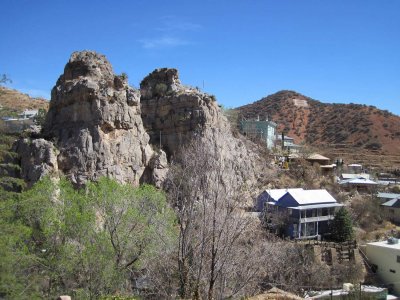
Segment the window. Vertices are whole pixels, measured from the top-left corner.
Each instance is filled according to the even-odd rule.
[[[390,269],[391,274],[392,273],[396,273],[396,271],[392,269]]]
[[[376,273],[378,269],[378,265],[374,264],[372,264],[371,267],[371,271],[374,273]]]
[[[400,255],[397,255],[397,263],[400,263]]]

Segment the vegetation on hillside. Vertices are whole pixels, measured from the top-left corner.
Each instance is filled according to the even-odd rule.
[[[2,241],[0,245],[2,256],[1,263],[1,278],[0,293],[3,298],[15,299],[54,298],[61,294],[67,293],[78,299],[97,299],[102,295],[113,295],[123,292],[132,292],[130,280],[137,280],[146,275],[141,271],[150,265],[149,261],[157,260],[161,253],[168,253],[175,242],[174,214],[167,205],[165,195],[151,186],[143,186],[136,188],[126,185],[121,185],[111,179],[103,178],[97,183],[91,183],[83,190],[74,190],[70,183],[64,179],[58,182],[45,178],[28,191],[1,201],[0,216]]]
[[[343,206],[335,213],[335,217],[331,224],[331,239],[336,242],[344,242],[353,240],[354,236],[353,227],[351,217],[349,213],[345,207]]]
[[[185,298],[206,299],[238,298],[256,294],[275,286],[302,295],[305,289],[312,287],[318,289],[341,285],[343,281],[359,281],[360,266],[348,265],[330,267],[317,261],[313,253],[301,243],[288,242],[265,232],[257,221],[247,215],[241,206],[244,187],[234,185],[218,150],[205,147],[199,140],[182,150],[179,161],[174,161],[167,182],[167,194],[147,185],[135,188],[103,177],[96,183],[91,181],[83,188],[76,191],[64,177],[60,180],[45,178],[26,191],[9,194],[0,201],[0,250],[3,254],[0,260],[0,297],[7,299],[28,299],[53,298],[62,294],[68,294],[77,299],[106,299],[114,296],[168,299]]]
[[[40,98],[33,98],[25,94],[19,92],[15,90],[10,89],[0,86],[0,117],[16,117],[26,109],[41,109],[48,110],[49,103],[47,100]]]

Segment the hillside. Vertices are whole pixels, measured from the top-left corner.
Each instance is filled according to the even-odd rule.
[[[255,102],[238,108],[241,116],[247,118],[267,118],[278,123],[278,132],[282,132],[294,138],[296,143],[302,143],[324,149],[332,155],[350,154],[361,160],[360,156],[376,156],[385,155],[389,160],[400,164],[400,160],[397,156],[400,151],[400,117],[376,107],[356,104],[330,104],[322,103],[293,91],[280,91]]]
[[[27,109],[38,109],[43,108],[48,110],[49,103],[46,99],[40,98],[32,98],[28,95],[15,90],[9,89],[4,87],[0,87],[0,117],[7,116],[15,116]]]

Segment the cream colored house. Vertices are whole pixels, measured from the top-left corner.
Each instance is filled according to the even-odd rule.
[[[397,296],[400,296],[400,245],[397,239],[390,239],[387,241],[382,241],[378,242],[368,243],[366,247],[366,254],[368,259],[372,266],[376,271],[376,273],[383,282],[389,288],[389,292],[393,293]]]

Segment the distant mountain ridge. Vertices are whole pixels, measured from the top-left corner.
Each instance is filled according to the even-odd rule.
[[[381,110],[373,106],[354,104],[331,104],[323,103],[293,91],[284,90],[263,98],[251,104],[238,107],[240,117],[249,118],[268,118],[278,123],[278,133],[282,132],[294,138],[297,143],[303,143],[314,146],[326,146],[330,144],[334,146],[353,147],[378,152],[382,154],[395,155],[400,153],[400,117],[385,110]]]
[[[41,98],[33,98],[28,95],[15,90],[4,87],[0,87],[0,115],[1,117],[19,114],[28,109],[43,109],[48,110],[49,105],[49,101],[45,99]]]

